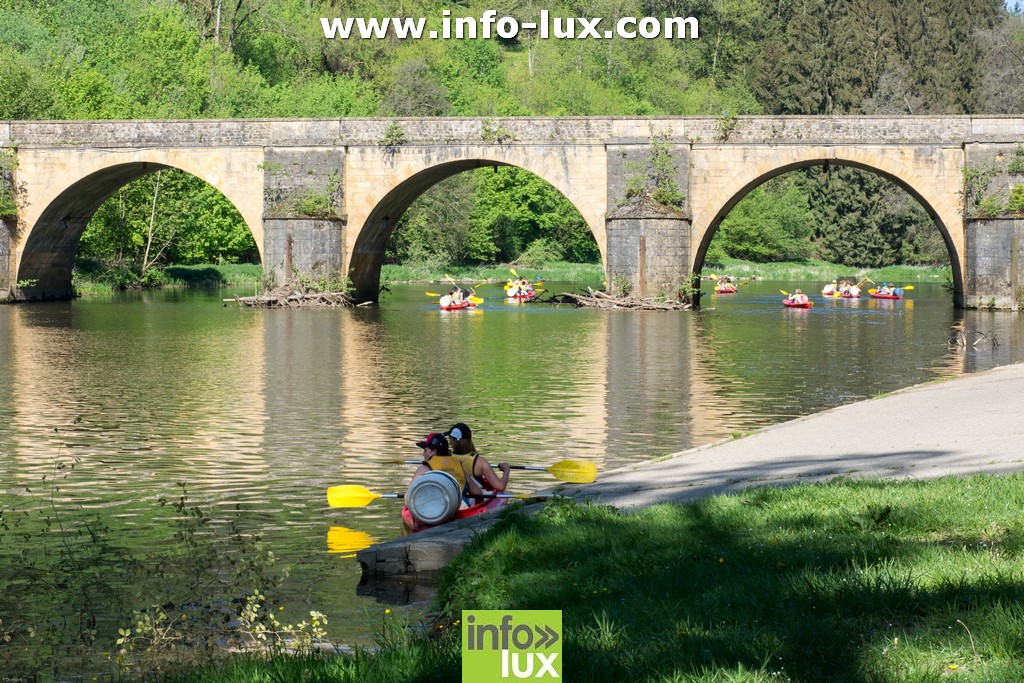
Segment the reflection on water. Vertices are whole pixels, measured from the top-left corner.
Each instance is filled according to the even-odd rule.
[[[418,286],[397,287],[380,307],[350,310],[253,310],[222,306],[223,292],[146,294],[70,303],[0,307],[0,501],[8,503],[52,473],[56,453],[79,460],[59,492],[64,509],[104,509],[126,534],[144,532],[157,499],[176,496],[175,482],[187,482],[190,498],[260,532],[282,563],[292,566],[291,597],[297,612],[316,607],[330,616],[333,637],[351,641],[370,632],[376,599],[391,592],[358,587],[360,570],[350,555],[361,544],[400,536],[399,502],[381,499],[362,509],[330,509],[324,495],[329,485],[358,484],[379,492],[403,491],[413,468],[393,462],[419,456],[413,442],[460,420],[471,424],[478,449],[495,460],[544,465],[566,458],[591,460],[604,470],[673,452],[789,418],[933,379],[1019,361],[1023,329],[1015,314],[954,310],[941,287],[920,284],[909,301],[817,299],[813,310],[784,310],[778,292],[792,283],[752,283],[735,296],[705,296],[703,311],[684,313],[601,311],[506,303],[499,289],[486,304],[470,311],[439,312]],[[553,484],[548,474],[516,472],[514,482],[520,492]],[[989,335],[999,342],[962,346],[948,344],[958,329]]]

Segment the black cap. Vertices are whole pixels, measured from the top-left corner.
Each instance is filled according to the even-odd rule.
[[[457,423],[444,433],[444,436],[450,436],[455,439],[458,440],[465,438],[471,438],[472,434],[471,429],[464,423]]]
[[[449,448],[448,443],[442,434],[435,433],[431,433],[422,441],[416,442],[416,445],[421,448],[431,448],[441,455],[445,455],[449,453]]]

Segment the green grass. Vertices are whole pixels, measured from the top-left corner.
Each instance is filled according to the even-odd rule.
[[[504,264],[484,266],[452,266],[441,272],[429,264],[411,264],[383,265],[381,273],[381,283],[416,282],[446,282],[446,275],[458,280],[472,280],[478,282],[504,282],[513,277],[512,271],[533,281],[539,276],[549,281],[566,282],[575,282],[600,288],[604,280],[603,265],[599,263],[589,264],[558,262],[549,264],[541,268],[527,268]]]
[[[459,680],[461,664],[452,640],[431,638],[467,609],[562,609],[565,680],[596,682],[764,682],[768,681],[929,682],[964,676],[983,681],[1024,681],[1024,475],[941,479],[922,483],[835,480],[831,483],[762,488],[683,505],[659,505],[628,515],[603,506],[557,501],[533,516],[511,508],[490,531],[475,539],[441,576],[437,604],[448,616],[424,634],[386,626],[377,654],[313,658],[281,658],[273,675],[261,663],[235,659],[228,668],[209,669],[174,681],[360,680],[365,682]]]
[[[196,287],[210,287],[238,285],[261,281],[263,276],[262,266],[258,264],[199,264],[201,265],[169,266],[163,270],[173,286]]]
[[[199,264],[169,266],[160,270],[151,271],[146,286],[157,287],[184,287],[204,288],[243,285],[262,282],[263,272],[261,264]],[[136,281],[134,276],[126,277],[122,274],[114,273],[104,273],[101,267],[95,266],[84,270],[76,269],[73,273],[73,286],[77,296],[95,296],[110,295],[119,288],[116,282],[122,282],[121,288],[127,283]]]
[[[940,283],[951,278],[949,267],[923,266],[891,266],[873,269],[852,267],[811,260],[800,262],[758,263],[725,258],[719,268],[705,267],[701,275],[731,275],[743,278],[756,277],[760,279],[772,280],[819,281],[827,282],[839,277],[854,276],[859,279],[868,277],[877,284],[887,281],[894,282],[898,284],[933,281]]]

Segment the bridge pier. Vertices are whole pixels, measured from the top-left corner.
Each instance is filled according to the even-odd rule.
[[[606,221],[606,231],[608,243],[607,270],[609,291],[619,294],[632,294],[643,297],[661,295],[676,297],[681,288],[689,284],[690,242],[691,222],[681,211],[651,203],[644,203],[638,206],[624,206],[609,215]]]
[[[340,209],[342,202],[341,179],[345,157],[343,148],[265,148],[264,172],[263,249],[264,272],[276,284],[288,283],[297,276],[316,279],[341,280],[345,276],[342,271],[346,221]]]
[[[1002,218],[996,219],[966,221],[966,238],[965,279],[963,307],[1000,310],[1018,310],[1024,302],[1024,293],[1020,290],[1024,281],[1024,219]]]

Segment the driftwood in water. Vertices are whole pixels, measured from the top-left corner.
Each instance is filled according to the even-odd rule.
[[[354,300],[347,294],[343,292],[302,292],[288,286],[284,286],[262,295],[229,298],[222,300],[226,303],[235,302],[242,306],[272,308],[305,307],[352,307],[357,305]],[[357,304],[362,307],[372,302]]]
[[[688,310],[693,308],[692,304],[665,298],[644,298],[629,296],[617,297],[601,291],[597,291],[588,287],[588,293],[563,293],[543,299],[534,299],[529,302],[552,303],[568,303],[578,307],[593,307],[611,309],[649,310]]]

